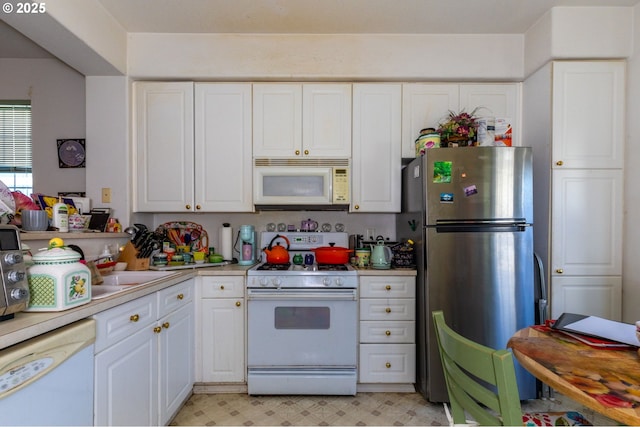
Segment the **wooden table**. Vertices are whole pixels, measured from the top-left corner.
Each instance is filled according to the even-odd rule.
[[[562,394],[607,417],[628,425],[640,425],[640,358],[635,348],[616,350],[591,347],[557,331],[552,331],[544,327],[530,327],[518,331],[510,340],[508,344],[519,363],[540,380]]]

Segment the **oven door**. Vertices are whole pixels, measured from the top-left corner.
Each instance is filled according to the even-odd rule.
[[[357,305],[355,289],[292,290],[288,289],[248,289],[248,366],[256,368],[288,367],[293,368],[312,367],[356,367],[357,353]]]

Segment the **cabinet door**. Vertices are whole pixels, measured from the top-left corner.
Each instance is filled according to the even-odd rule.
[[[302,84],[272,84],[253,84],[253,157],[294,157],[301,154],[302,140]]]
[[[351,84],[303,84],[303,120],[302,124],[303,138],[303,156],[320,157],[340,157],[347,158],[351,157]]]
[[[508,118],[513,129],[512,142],[514,146],[521,145],[521,114],[520,103],[521,85],[517,83],[507,83],[503,84],[460,84],[460,109],[470,113],[476,108],[476,116],[481,117],[486,116],[500,118]]]
[[[350,212],[400,212],[401,177],[401,84],[354,84],[353,89],[353,137],[352,198]]]
[[[625,136],[624,116],[625,98],[625,63],[621,61],[570,61],[570,62],[553,62],[553,140],[552,159],[553,167],[572,168],[623,168],[623,149]]]
[[[403,84],[402,105],[402,158],[415,158],[415,141],[418,137],[422,129],[430,127],[437,129],[441,121],[447,117],[449,111],[459,111],[459,84],[421,84]]]
[[[158,324],[162,329],[158,336],[159,370],[160,368],[159,400],[160,418],[159,425],[166,425],[180,408],[185,400],[190,396],[195,378],[194,373],[195,356],[194,339],[194,303],[190,302],[174,312],[159,320]]]
[[[202,382],[244,382],[246,368],[245,359],[245,315],[244,302],[242,298],[227,298],[223,299],[201,299],[201,326],[202,334],[200,338],[202,349]]]
[[[593,276],[589,277],[581,276],[566,277],[552,276],[551,314],[551,319],[556,319],[564,312],[597,316],[621,322],[621,311],[622,281],[621,276]]]
[[[100,425],[145,426],[158,425],[158,375],[157,338],[150,326],[126,338],[96,355],[94,360],[95,366],[94,425]]]
[[[193,83],[189,82],[162,83],[158,82],[135,82],[134,87],[134,126],[135,124],[133,157],[134,173],[134,211],[143,212],[181,212],[193,210],[194,191],[193,187],[194,177],[193,92]]]
[[[253,211],[252,194],[252,137],[251,133],[252,101],[250,84],[195,83],[195,190],[196,210],[224,212]]]
[[[551,232],[552,258],[551,274],[570,276],[622,275],[622,263],[623,177],[622,170],[588,170],[558,169],[553,171]]]

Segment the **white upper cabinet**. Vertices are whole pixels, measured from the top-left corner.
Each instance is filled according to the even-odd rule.
[[[447,115],[449,111],[459,111],[459,86],[455,84],[439,84],[416,83],[403,85],[402,104],[402,158],[415,158],[415,141],[419,136],[421,129],[432,127],[437,129],[439,124]]]
[[[265,83],[253,85],[253,157],[338,157],[347,158],[351,156],[351,84],[277,84]]]
[[[160,83],[156,82],[135,82],[134,87],[134,121],[135,125],[134,150],[135,180],[134,211],[143,212],[231,212],[252,211],[251,118],[251,84],[215,83],[199,83],[185,82]]]
[[[512,145],[520,145],[521,124],[521,85],[517,83],[483,84],[457,84],[453,83],[447,84],[413,83],[403,85],[402,114],[402,158],[415,158],[415,141],[418,137],[421,129],[432,127],[437,129],[440,123],[446,120],[450,111],[457,113],[463,110],[470,114],[475,110],[476,117],[487,117],[508,118],[514,131]]]
[[[498,84],[460,84],[460,109],[470,113],[476,109],[476,117],[487,117],[504,118],[509,119],[509,123],[513,128],[512,145],[516,146],[521,145],[521,136],[522,132],[521,125],[521,84],[517,83],[502,83]]]
[[[625,85],[625,63],[621,61],[568,61],[553,63],[553,91],[562,95],[553,97],[553,148],[552,155],[553,167],[584,168],[623,168]]]
[[[401,191],[401,84],[354,84],[353,89],[353,131],[352,198],[350,212],[399,212]]]
[[[195,83],[195,200],[203,212],[219,211],[236,212],[253,210],[252,193],[252,185],[251,98],[251,84]]]
[[[192,209],[193,199],[194,171],[193,167],[194,145],[193,122],[193,82],[135,82],[134,87],[134,139],[133,162],[135,166],[134,176],[134,211],[145,212],[174,211],[180,212]]]

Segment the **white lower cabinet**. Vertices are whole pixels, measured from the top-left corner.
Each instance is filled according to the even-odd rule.
[[[245,276],[203,276],[198,278],[200,282],[199,319],[199,344],[198,353],[200,360],[197,381],[207,383],[244,383],[246,379],[245,346],[245,305],[244,298]]]
[[[415,382],[416,353],[415,338],[415,278],[411,276],[360,276],[360,295],[359,383],[380,383],[411,384]]]
[[[194,279],[190,279],[176,285],[105,311],[95,315],[97,330],[95,349],[94,425],[136,425],[141,426],[164,425],[170,421],[191,392],[194,379]]]

